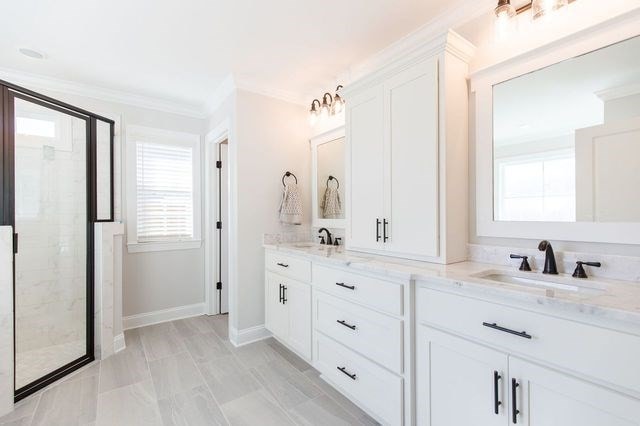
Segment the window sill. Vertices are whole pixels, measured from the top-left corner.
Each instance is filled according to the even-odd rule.
[[[199,249],[202,244],[202,240],[191,240],[187,241],[165,242],[135,243],[128,243],[127,248],[129,253],[151,252],[164,251],[186,250]]]

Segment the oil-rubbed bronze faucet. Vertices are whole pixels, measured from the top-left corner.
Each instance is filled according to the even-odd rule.
[[[548,240],[544,240],[539,243],[538,249],[545,252],[545,262],[543,272],[543,274],[551,274],[556,275],[558,274],[555,257],[553,249],[551,245]]]
[[[322,232],[326,232],[326,241],[322,236],[318,237],[321,238],[321,244],[333,245],[333,241],[331,232],[327,229],[326,228],[322,228],[318,230],[319,234],[322,234]]]

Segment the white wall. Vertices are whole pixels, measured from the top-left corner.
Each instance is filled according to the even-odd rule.
[[[229,158],[232,213],[230,219],[231,233],[236,232],[237,239],[231,241],[230,294],[230,327],[240,332],[264,324],[264,252],[262,246],[263,234],[289,231],[293,226],[279,224],[278,211],[282,189],[281,176],[288,170],[297,176],[304,200],[304,224],[310,224],[310,170],[309,127],[307,119],[307,108],[265,96],[239,90],[220,106],[209,121],[208,128],[212,129],[225,120],[230,120],[232,133],[229,139]]]
[[[482,69],[526,51],[537,48],[555,40],[606,20],[614,18],[639,7],[640,3],[634,0],[613,0],[605,2],[594,0],[581,0],[570,5],[567,15],[560,22],[538,25],[527,20],[527,16],[523,15],[520,20],[521,24],[519,33],[507,44],[498,44],[493,39],[493,28],[494,18],[492,14],[487,13],[455,30],[478,47],[478,52],[472,63],[472,71]],[[528,248],[537,247],[538,240],[480,237],[476,231],[475,155],[476,151],[475,126],[475,100],[472,93],[469,105],[470,111],[469,141],[470,193],[470,228],[469,243]],[[618,244],[584,243],[565,241],[554,241],[554,248],[565,251],[601,254],[612,254],[634,256],[640,256],[640,246]],[[540,235],[540,240],[545,239],[546,235]]]
[[[123,302],[122,313],[124,317],[182,306],[204,303],[204,247],[197,249],[159,252],[128,253],[124,240],[123,255],[123,279],[122,298]],[[168,130],[203,135],[206,121],[202,119],[164,112],[118,103],[104,101],[88,97],[35,89],[35,90],[71,104],[108,117],[115,117],[120,120],[120,131],[121,147],[124,147],[127,125],[137,125]],[[124,150],[118,149],[116,153],[116,218],[124,221],[126,227],[126,203],[123,196],[126,176],[120,175],[121,166],[124,162]]]

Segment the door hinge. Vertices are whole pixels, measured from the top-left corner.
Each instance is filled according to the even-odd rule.
[[[13,236],[13,250],[14,254],[17,254],[18,252],[18,233],[14,233]]]
[[[222,282],[217,282],[216,284],[216,288],[217,290],[221,290],[222,288]]]
[[[222,229],[222,223],[221,221],[217,221],[216,224],[216,228],[218,229]]]
[[[216,168],[221,169],[222,167],[222,161],[218,160],[217,162],[216,160]]]

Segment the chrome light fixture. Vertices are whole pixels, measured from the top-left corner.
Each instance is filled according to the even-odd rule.
[[[537,19],[542,17],[563,7],[568,5],[568,0],[533,0],[531,4],[532,13],[533,19]]]
[[[322,98],[322,103],[317,99],[313,100],[309,113],[309,123],[313,126],[317,123],[319,119],[323,120],[333,115],[340,114],[344,109],[345,100],[340,96],[339,92],[343,87],[342,85],[338,85],[334,94],[329,93],[325,93]]]

